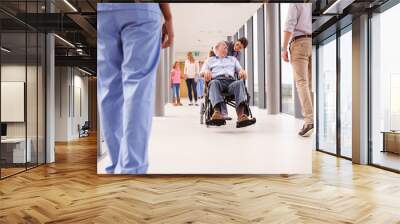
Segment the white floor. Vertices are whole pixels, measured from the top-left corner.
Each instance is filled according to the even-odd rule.
[[[253,126],[239,129],[235,128],[236,115],[232,107],[228,112],[235,118],[224,126],[208,128],[204,125],[200,125],[199,107],[193,106],[189,107],[185,102],[184,106],[178,107],[168,104],[165,109],[166,117],[154,117],[149,149],[149,174],[284,174],[311,173],[312,167],[312,147],[313,137],[305,138],[296,135],[303,122],[287,115],[268,115],[266,111],[252,107],[252,111],[258,122]],[[104,173],[104,166],[108,161],[108,157],[103,155],[98,164],[98,173]]]

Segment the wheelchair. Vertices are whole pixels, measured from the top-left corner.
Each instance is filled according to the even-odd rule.
[[[218,126],[225,125],[227,119],[224,120],[223,123],[217,125],[213,125],[211,121],[211,118],[214,112],[214,111],[213,107],[209,98],[209,81],[205,82],[204,95],[204,102],[201,103],[200,110],[200,124],[204,124],[205,122],[206,127],[213,126]],[[249,105],[250,99],[250,94],[249,94],[244,80],[243,80],[245,87],[246,94],[247,98],[245,102],[245,105],[244,112],[249,118],[250,119],[254,119],[255,122],[256,120],[253,116]],[[234,108],[236,108],[236,104],[234,95],[231,95],[224,91],[222,95],[224,99],[224,103]],[[238,78],[236,74],[235,75],[235,79],[238,80]]]

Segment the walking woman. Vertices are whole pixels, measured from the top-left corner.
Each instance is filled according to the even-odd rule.
[[[204,76],[203,78],[200,74],[198,77],[197,86],[197,94],[199,99],[202,99],[204,96],[204,87],[205,83]],[[211,47],[211,50],[210,50],[207,58],[203,65],[207,63],[205,62],[209,59],[208,58],[215,56],[213,49]]]
[[[205,83],[204,77],[202,77],[199,75],[197,76],[196,77],[196,86],[197,96],[199,100],[203,98],[204,87],[204,83]]]
[[[176,106],[180,106],[182,105],[180,101],[180,90],[181,72],[180,67],[178,61],[176,61],[173,66],[172,70],[171,71],[171,76],[170,81],[171,79],[171,86],[173,94],[173,104]]]
[[[193,106],[193,99],[194,97],[195,105],[198,106],[197,101],[196,85],[195,78],[196,76],[199,72],[199,65],[197,61],[195,61],[194,56],[193,58],[192,52],[188,52],[187,56],[187,60],[185,62],[184,71],[184,75],[186,82],[188,90],[188,94],[189,98],[190,101],[189,106]]]

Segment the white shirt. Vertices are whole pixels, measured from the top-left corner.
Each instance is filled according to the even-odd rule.
[[[312,33],[312,3],[290,3],[288,9],[286,21],[284,27],[284,31],[288,32],[293,33],[292,37],[294,37],[304,35],[311,35]]]
[[[188,61],[187,59],[185,62],[184,70],[184,74],[188,75],[187,76],[187,78],[195,78],[195,77],[199,72],[199,65],[198,61],[193,62],[195,63],[190,63],[189,59]]]

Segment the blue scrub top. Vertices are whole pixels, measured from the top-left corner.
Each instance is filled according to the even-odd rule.
[[[97,11],[106,11],[125,10],[143,10],[155,12],[161,14],[161,11],[158,3],[98,3],[97,6]]]

